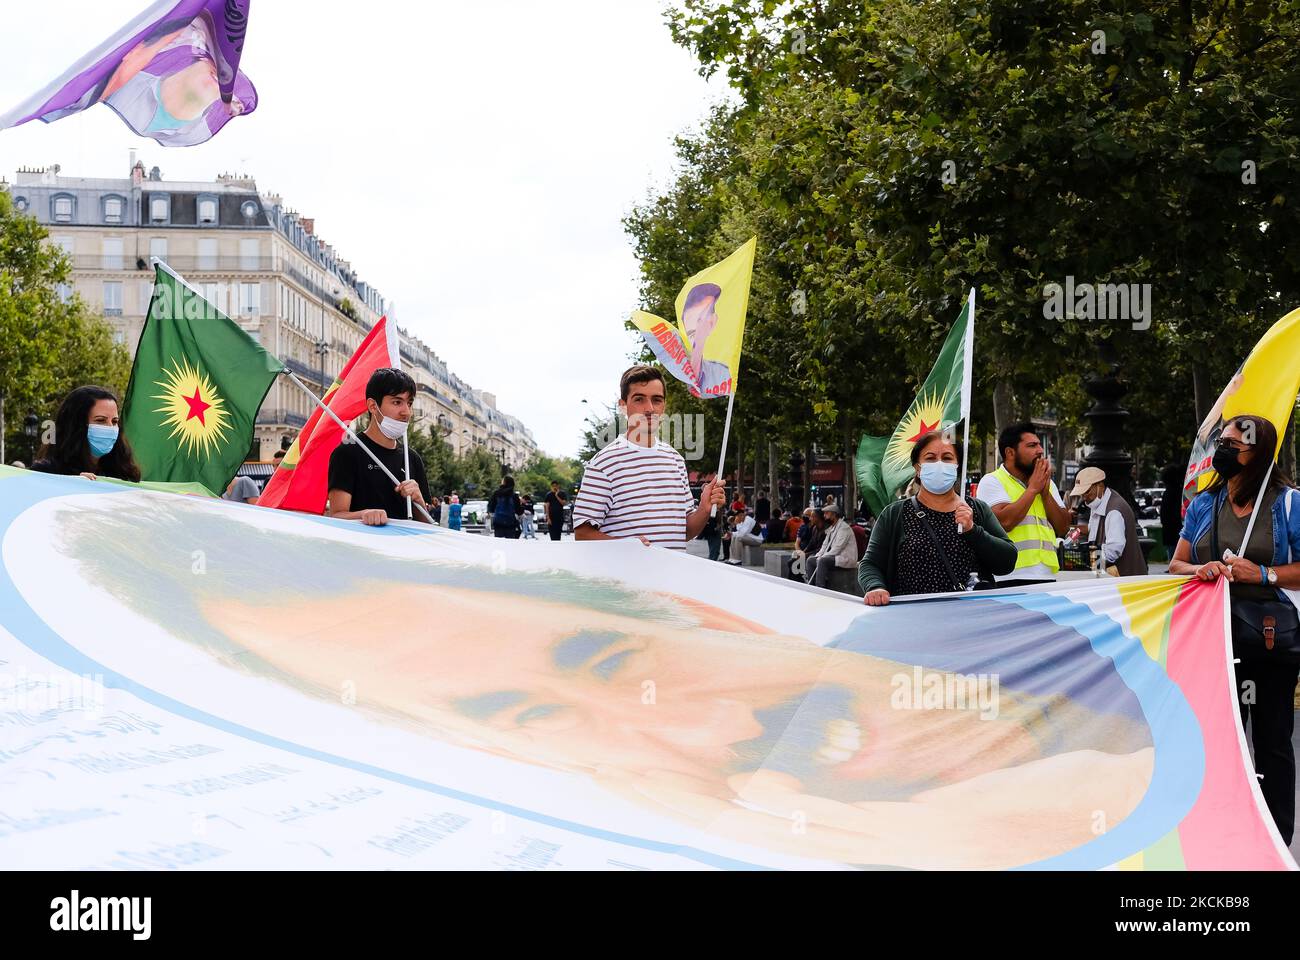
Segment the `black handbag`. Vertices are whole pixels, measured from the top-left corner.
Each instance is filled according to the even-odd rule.
[[[1248,600],[1230,599],[1232,640],[1235,656],[1289,663],[1300,663],[1300,615],[1293,604],[1285,600]],[[1212,523],[1212,549],[1215,560],[1222,558],[1219,542],[1219,513],[1221,506],[1217,498]]]

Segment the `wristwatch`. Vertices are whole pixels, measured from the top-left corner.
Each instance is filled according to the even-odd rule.
[[[1268,584],[1272,586],[1276,586],[1278,582],[1278,576],[1275,569],[1271,567],[1265,567],[1266,575]]]

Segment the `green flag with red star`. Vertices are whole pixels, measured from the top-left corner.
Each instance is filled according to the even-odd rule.
[[[941,348],[935,364],[916,397],[889,437],[862,436],[855,461],[856,473],[860,490],[876,516],[894,499],[899,489],[915,475],[910,457],[913,444],[924,434],[937,430],[945,430],[963,421],[969,422],[974,319],[974,293],[972,289],[962,310]],[[965,482],[965,464],[963,459],[962,486]]]
[[[123,409],[123,433],[132,448],[144,481],[199,483],[210,490],[224,491],[251,449],[257,411],[283,365],[246,332],[164,264],[155,260],[156,276],[150,310],[139,341]]]

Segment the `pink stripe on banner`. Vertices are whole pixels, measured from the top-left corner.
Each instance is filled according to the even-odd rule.
[[[1204,740],[1206,767],[1202,788],[1194,806],[1177,829],[1187,869],[1250,870],[1294,868],[1294,864],[1277,835],[1262,798],[1254,784],[1254,776],[1241,734],[1234,691],[1235,679],[1230,673],[1230,646],[1225,619],[1227,583],[1221,579],[1214,583],[1186,583],[1172,612],[1166,673],[1182,690],[1198,720]]]

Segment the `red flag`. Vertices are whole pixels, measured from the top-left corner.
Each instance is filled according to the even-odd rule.
[[[329,458],[343,438],[343,428],[317,406],[267,485],[258,502],[260,506],[322,514],[326,506]],[[385,316],[373,327],[322,399],[343,423],[349,423],[366,411],[365,387],[374,370],[385,367],[398,367],[400,363],[396,331],[390,331]]]

